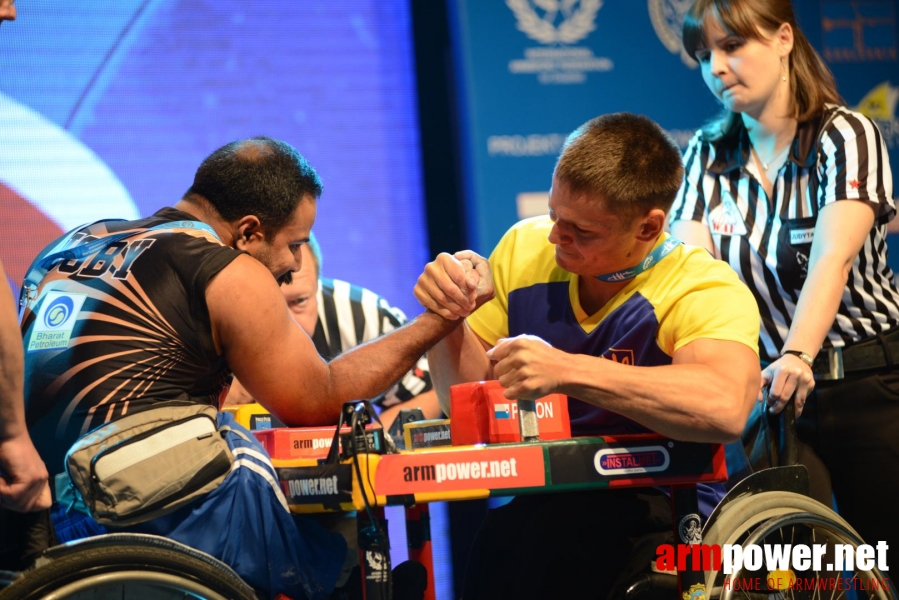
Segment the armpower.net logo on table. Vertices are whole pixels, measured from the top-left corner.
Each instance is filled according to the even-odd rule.
[[[379,494],[391,495],[486,489],[517,488],[545,485],[543,450],[538,447],[511,447],[486,450],[473,450],[457,452],[425,453],[421,455],[389,455],[382,457],[378,464],[374,490]]]

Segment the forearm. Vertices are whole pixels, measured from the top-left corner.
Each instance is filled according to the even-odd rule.
[[[11,291],[7,285],[5,274],[0,265],[0,440],[12,438],[26,433],[23,398],[23,346]]]
[[[800,293],[799,299],[789,332],[782,349],[797,350],[807,353],[813,357],[817,354],[832,326],[841,301],[851,264],[843,264],[826,256],[822,257],[809,266],[809,273]]]
[[[383,336],[344,352],[329,363],[328,391],[326,396],[339,406],[348,400],[378,397],[403,377],[434,344],[458,328],[461,322],[448,320],[427,310],[405,325]]]
[[[758,377],[744,376],[745,381],[737,381],[715,369],[701,364],[680,364],[650,367],[636,367],[586,355],[571,355],[565,370],[564,380],[558,391],[627,417],[662,435],[675,439],[698,442],[728,442],[737,438],[742,431],[758,390]]]
[[[429,361],[431,377],[438,397],[440,407],[446,415],[450,416],[450,387],[456,384],[490,379],[494,379],[492,365],[488,358],[483,344],[466,322],[442,340],[429,351]]]

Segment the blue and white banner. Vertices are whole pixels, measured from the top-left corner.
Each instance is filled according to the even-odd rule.
[[[624,111],[645,114],[662,124],[683,148],[696,130],[719,112],[719,106],[703,82],[696,63],[684,53],[681,43],[681,23],[691,0],[455,0],[452,4],[451,24],[454,36],[468,208],[469,243],[479,252],[489,252],[505,230],[519,218],[544,213],[553,166],[567,134],[587,120],[605,113]],[[888,144],[894,173],[899,177],[899,127],[895,112],[899,91],[899,73],[896,0],[839,1],[833,0],[807,0],[794,2],[800,26],[834,71],[846,103],[876,119]]]

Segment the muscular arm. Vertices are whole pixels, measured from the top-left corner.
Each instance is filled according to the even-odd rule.
[[[206,289],[206,297],[217,345],[233,371],[250,395],[288,425],[334,424],[344,402],[356,399],[373,398],[383,393],[417,362],[430,346],[459,325],[460,321],[451,321],[427,311],[400,328],[382,337],[349,350],[328,363],[319,356],[312,342],[291,317],[277,283],[262,265],[248,256],[240,256],[214,278]]]
[[[37,453],[28,434],[25,421],[23,391],[23,371],[24,365],[22,340],[12,296],[2,265],[0,265],[0,475],[0,501],[6,507],[21,511],[39,510],[50,507],[50,498],[47,469]]]
[[[488,261],[469,250],[452,254],[441,253],[433,262],[428,264],[416,285],[414,292],[416,297],[425,308],[451,319],[467,316],[461,311],[470,310],[494,297],[494,287]],[[429,362],[431,375],[441,408],[445,414],[450,415],[450,386],[459,383],[493,379],[493,368],[485,352],[491,347],[474,333],[466,323],[442,339],[429,353]],[[470,287],[475,284],[469,298],[462,298],[458,293],[464,279]],[[476,278],[465,280],[472,272],[477,274]],[[472,271],[464,272],[463,263],[470,267]]]
[[[680,440],[702,442],[728,442],[737,438],[742,432],[759,388],[758,356],[742,343],[702,338],[695,340],[675,352],[672,364],[667,366],[641,367],[621,364],[601,358],[565,353],[532,336],[520,336],[500,341],[490,355],[497,362],[495,370],[508,398],[537,398],[553,392],[563,393],[627,417],[663,435]]]

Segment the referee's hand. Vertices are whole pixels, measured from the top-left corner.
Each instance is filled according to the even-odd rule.
[[[772,414],[778,414],[784,409],[791,397],[795,400],[796,418],[800,415],[807,399],[815,387],[815,382],[812,370],[800,357],[790,354],[785,354],[762,371],[761,389],[759,395],[759,401],[765,401],[763,390],[768,387],[767,399],[768,409]]]

